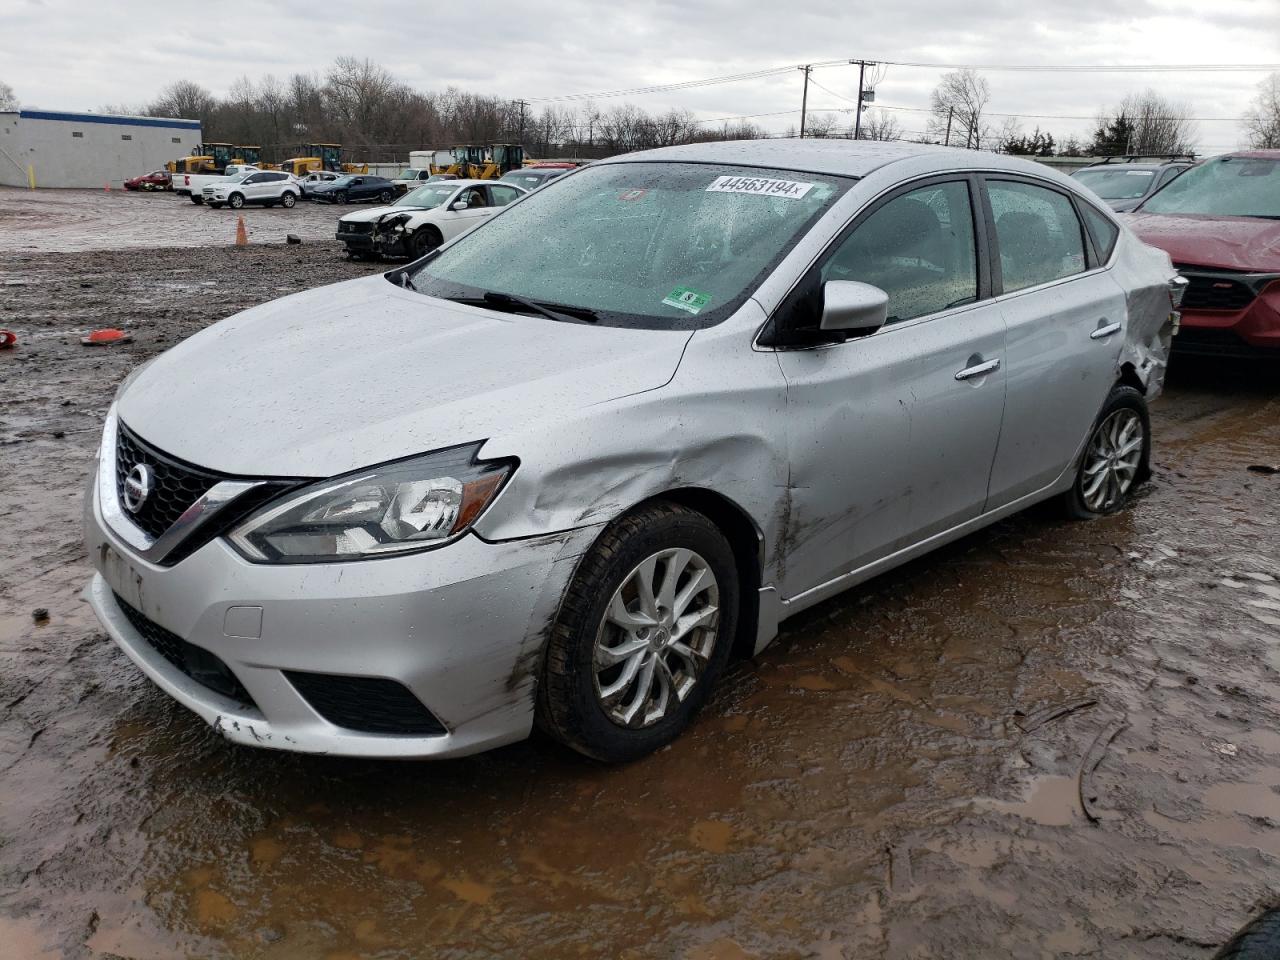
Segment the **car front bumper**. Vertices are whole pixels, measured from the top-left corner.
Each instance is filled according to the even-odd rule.
[[[1248,275],[1187,270],[1180,270],[1192,283],[1221,285],[1225,292],[1241,291],[1239,298],[1247,302],[1240,306],[1225,300],[1223,306],[1210,308],[1197,302],[1184,302],[1180,310],[1180,333],[1174,345],[1184,352],[1190,351],[1228,355],[1280,351],[1280,279],[1255,281]],[[1257,293],[1245,294],[1251,284]]]
[[[489,543],[472,534],[439,549],[399,557],[331,564],[270,565],[249,563],[218,537],[173,566],[157,566],[138,557],[104,520],[95,479],[85,502],[86,545],[96,571],[85,593],[107,633],[152,681],[230,740],[249,745],[303,752],[368,757],[442,757],[466,755],[525,738],[532,728],[534,684],[545,638],[576,564],[596,533],[594,527],[530,540]],[[291,672],[321,676],[327,683],[376,678],[400,683],[440,724],[432,734],[369,732],[334,723],[332,704],[302,694]],[[198,671],[180,667],[153,642],[158,630],[219,659],[252,703],[211,688]]]

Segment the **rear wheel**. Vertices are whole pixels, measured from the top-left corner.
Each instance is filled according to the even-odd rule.
[[[393,192],[390,190],[384,190],[379,195],[379,202],[385,205],[390,203],[393,198]]]
[[[294,208],[298,196],[291,191],[286,191],[282,196],[280,200],[281,205],[288,209]]]
[[[336,201],[341,204],[345,204],[349,203],[349,197],[346,191],[336,193],[335,197]]]
[[[243,195],[236,193],[232,193],[228,199],[228,202],[231,208],[238,210],[243,208],[245,201]]]
[[[607,762],[629,761],[660,748],[684,730],[708,697],[729,658],[737,622],[739,587],[732,549],[717,527],[706,516],[674,504],[655,502],[611,524],[582,560],[566,593],[550,637],[537,694],[538,725],[562,743],[586,755]]]
[[[1149,476],[1150,441],[1150,422],[1145,400],[1139,391],[1130,386],[1118,384],[1112,389],[1093,427],[1081,458],[1075,483],[1062,497],[1066,514],[1077,519],[1089,519],[1117,512],[1123,507],[1134,487]]]

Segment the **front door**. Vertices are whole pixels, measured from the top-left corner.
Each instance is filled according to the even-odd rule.
[[[449,205],[448,209],[439,215],[437,222],[446,241],[460,235],[478,224],[491,212],[484,188],[480,186],[463,188]]]
[[[781,350],[777,354],[788,388],[787,430],[790,440],[790,501],[783,590],[787,599],[973,518],[983,510],[1004,408],[1004,320],[999,307],[987,300],[974,215],[977,181],[940,180],[893,195],[859,219],[798,288],[818,290],[826,280],[859,280],[889,293],[889,323],[872,335],[818,348]]]

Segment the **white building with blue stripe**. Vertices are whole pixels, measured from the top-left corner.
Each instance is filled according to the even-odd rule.
[[[50,187],[118,188],[125,179],[162,168],[166,162],[189,154],[202,140],[200,123],[193,120],[25,109],[0,113],[0,185]]]

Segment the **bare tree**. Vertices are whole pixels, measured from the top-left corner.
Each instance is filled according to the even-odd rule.
[[[183,80],[172,83],[162,90],[160,95],[147,109],[148,115],[199,120],[203,126],[208,126],[219,103],[212,93],[194,81]]]
[[[949,125],[951,130],[950,141],[954,146],[963,143],[965,147],[979,148],[989,132],[983,125],[983,112],[991,97],[990,88],[986,79],[971,69],[964,69],[944,74],[932,93],[931,102],[932,115],[928,127],[930,136],[944,140]]]
[[[1260,82],[1257,95],[1245,113],[1243,119],[1250,146],[1257,149],[1273,149],[1280,148],[1280,72],[1271,74]]]
[[[1197,131],[1190,117],[1190,109],[1187,104],[1170,101],[1151,89],[1124,97],[1116,111],[1101,113],[1092,148],[1100,155],[1134,154],[1153,156],[1191,153]]]
[[[832,112],[818,111],[820,112],[810,112],[806,120],[805,133],[806,138],[833,138],[843,135],[837,132],[841,124],[841,118],[839,114]]]
[[[882,110],[870,110],[863,114],[860,130],[860,139],[876,141],[893,141],[901,139],[902,133],[898,120],[886,111]]]
[[[6,83],[0,80],[0,111],[9,112],[19,110],[19,103],[12,87]]]

